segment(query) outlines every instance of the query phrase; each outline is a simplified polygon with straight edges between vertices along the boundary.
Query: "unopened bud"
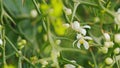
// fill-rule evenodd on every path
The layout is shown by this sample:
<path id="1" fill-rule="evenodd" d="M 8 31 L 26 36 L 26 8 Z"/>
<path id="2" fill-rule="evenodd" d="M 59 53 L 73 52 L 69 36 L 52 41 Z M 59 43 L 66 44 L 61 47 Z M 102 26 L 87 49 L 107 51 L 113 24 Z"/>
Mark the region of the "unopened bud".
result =
<path id="1" fill-rule="evenodd" d="M 109 57 L 105 59 L 105 63 L 109 65 L 113 63 L 113 59 Z"/>
<path id="2" fill-rule="evenodd" d="M 104 36 L 106 41 L 110 41 L 110 35 L 108 33 L 104 33 Z"/>
<path id="3" fill-rule="evenodd" d="M 104 46 L 108 48 L 112 48 L 114 44 L 112 41 L 108 41 L 110 42 L 106 42 L 105 41 Z"/>
<path id="4" fill-rule="evenodd" d="M 0 41 L 0 45 L 3 45 L 3 42 L 1 38 Z"/>
<path id="5" fill-rule="evenodd" d="M 65 8 L 65 11 L 66 15 L 71 15 L 72 14 L 72 10 L 68 8 Z"/>
<path id="6" fill-rule="evenodd" d="M 120 48 L 115 48 L 114 50 L 114 54 L 119 54 L 120 52 Z"/>
<path id="7" fill-rule="evenodd" d="M 120 43 L 120 34 L 115 34 L 114 40 L 116 43 Z"/>
<path id="8" fill-rule="evenodd" d="M 65 27 L 68 28 L 71 26 L 67 23 L 62 25 Z"/>
<path id="9" fill-rule="evenodd" d="M 30 13 L 33 18 L 37 17 L 38 14 L 36 10 L 34 8 Z"/>
<path id="10" fill-rule="evenodd" d="M 105 54 L 108 53 L 108 48 L 106 47 L 102 47 L 101 50 L 101 52 Z"/>

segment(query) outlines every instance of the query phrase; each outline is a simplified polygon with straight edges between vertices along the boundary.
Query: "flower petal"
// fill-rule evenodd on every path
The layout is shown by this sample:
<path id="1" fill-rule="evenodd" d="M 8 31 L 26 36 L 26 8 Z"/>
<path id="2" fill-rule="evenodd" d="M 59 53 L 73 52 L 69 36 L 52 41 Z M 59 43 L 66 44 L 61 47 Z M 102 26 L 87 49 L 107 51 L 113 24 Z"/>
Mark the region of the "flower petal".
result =
<path id="1" fill-rule="evenodd" d="M 83 28 L 86 28 L 90 29 L 92 28 L 88 25 L 84 25 L 86 26 L 83 26 Z"/>
<path id="2" fill-rule="evenodd" d="M 79 49 L 81 45 L 78 40 L 77 45 L 77 46 Z"/>
<path id="3" fill-rule="evenodd" d="M 0 39 L 0 45 L 4 44 L 3 43 L 2 39 Z"/>
<path id="4" fill-rule="evenodd" d="M 84 39 L 91 40 L 92 40 L 92 38 L 88 36 L 85 36 Z"/>
<path id="5" fill-rule="evenodd" d="M 110 41 L 110 35 L 107 33 L 102 34 L 104 35 L 106 41 Z"/>
<path id="6" fill-rule="evenodd" d="M 118 8 L 117 13 L 120 13 L 120 8 Z"/>
<path id="7" fill-rule="evenodd" d="M 82 38 L 82 35 L 81 34 L 77 34 L 76 38 L 78 39 Z"/>
<path id="8" fill-rule="evenodd" d="M 80 23 L 78 21 L 74 21 L 71 26 L 72 26 L 72 29 L 78 31 L 80 27 Z"/>
<path id="9" fill-rule="evenodd" d="M 84 35 L 86 35 L 86 29 L 80 28 L 79 31 L 81 33 Z"/>
<path id="10" fill-rule="evenodd" d="M 85 49 L 88 49 L 89 47 L 89 45 L 87 41 L 84 41 L 83 46 L 84 44 Z"/>

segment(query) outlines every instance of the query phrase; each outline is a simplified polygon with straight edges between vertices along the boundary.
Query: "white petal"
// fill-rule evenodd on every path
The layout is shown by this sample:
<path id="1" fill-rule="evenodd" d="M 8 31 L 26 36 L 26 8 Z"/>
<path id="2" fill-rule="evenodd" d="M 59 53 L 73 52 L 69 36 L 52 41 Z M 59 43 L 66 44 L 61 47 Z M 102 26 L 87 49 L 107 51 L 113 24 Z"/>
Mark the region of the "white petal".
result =
<path id="1" fill-rule="evenodd" d="M 79 31 L 81 33 L 84 35 L 86 35 L 86 30 L 82 28 L 80 28 Z"/>
<path id="2" fill-rule="evenodd" d="M 104 36 L 106 41 L 110 41 L 110 35 L 108 33 L 104 33 Z"/>
<path id="3" fill-rule="evenodd" d="M 3 43 L 2 39 L 0 39 L 0 45 L 4 44 Z"/>
<path id="4" fill-rule="evenodd" d="M 120 24 L 120 13 L 117 13 L 114 19 L 114 20 L 116 24 Z"/>
<path id="5" fill-rule="evenodd" d="M 80 23 L 78 21 L 74 21 L 72 24 L 72 29 L 78 31 L 80 27 Z"/>
<path id="6" fill-rule="evenodd" d="M 87 41 L 84 41 L 83 46 L 84 44 L 85 49 L 88 49 L 89 47 L 89 45 Z"/>
<path id="7" fill-rule="evenodd" d="M 63 24 L 64 27 L 69 28 L 71 26 L 67 23 Z"/>
<path id="8" fill-rule="evenodd" d="M 88 25 L 84 25 L 86 26 L 83 26 L 83 28 L 86 28 L 90 29 L 92 28 Z"/>
<path id="9" fill-rule="evenodd" d="M 118 8 L 117 13 L 120 13 L 120 8 Z"/>
<path id="10" fill-rule="evenodd" d="M 79 49 L 81 45 L 78 40 L 77 45 L 77 46 Z"/>
<path id="11" fill-rule="evenodd" d="M 65 11 L 66 15 L 71 15 L 72 14 L 72 10 L 68 8 L 66 8 Z"/>
<path id="12" fill-rule="evenodd" d="M 77 68 L 73 65 L 71 64 L 68 64 L 64 65 L 64 68 Z"/>
<path id="13" fill-rule="evenodd" d="M 92 38 L 88 36 L 85 36 L 84 39 L 92 40 Z"/>
<path id="14" fill-rule="evenodd" d="M 36 10 L 34 9 L 30 12 L 32 14 L 30 15 L 34 18 L 37 17 L 38 14 Z"/>
<path id="15" fill-rule="evenodd" d="M 77 34 L 76 38 L 78 39 L 82 38 L 82 35 L 81 34 Z"/>

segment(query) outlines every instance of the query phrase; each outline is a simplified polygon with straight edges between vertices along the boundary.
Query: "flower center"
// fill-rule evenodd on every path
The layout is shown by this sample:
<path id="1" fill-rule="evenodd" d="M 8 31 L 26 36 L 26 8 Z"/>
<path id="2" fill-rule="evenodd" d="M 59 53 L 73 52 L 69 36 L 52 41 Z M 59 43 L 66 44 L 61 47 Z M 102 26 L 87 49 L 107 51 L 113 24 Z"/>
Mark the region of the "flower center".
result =
<path id="1" fill-rule="evenodd" d="M 79 41 L 80 44 L 83 44 L 84 42 L 83 38 L 82 40 L 81 38 Z"/>

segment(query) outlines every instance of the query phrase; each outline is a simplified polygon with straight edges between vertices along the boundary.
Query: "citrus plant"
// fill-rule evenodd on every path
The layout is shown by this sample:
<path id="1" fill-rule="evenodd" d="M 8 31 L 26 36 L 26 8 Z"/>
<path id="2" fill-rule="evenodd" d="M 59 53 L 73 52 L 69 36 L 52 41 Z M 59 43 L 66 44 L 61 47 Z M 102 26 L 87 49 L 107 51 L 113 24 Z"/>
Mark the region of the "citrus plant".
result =
<path id="1" fill-rule="evenodd" d="M 0 0 L 0 68 L 120 68 L 120 0 Z"/>

